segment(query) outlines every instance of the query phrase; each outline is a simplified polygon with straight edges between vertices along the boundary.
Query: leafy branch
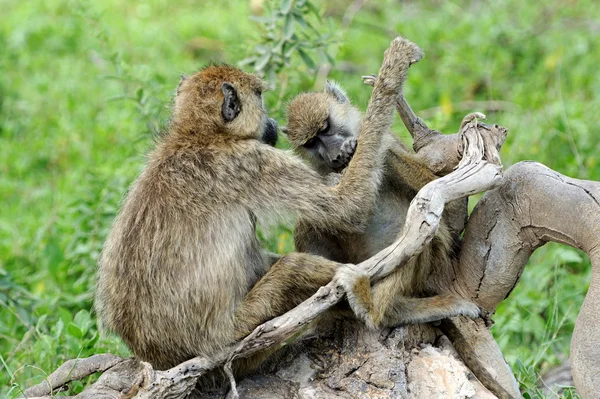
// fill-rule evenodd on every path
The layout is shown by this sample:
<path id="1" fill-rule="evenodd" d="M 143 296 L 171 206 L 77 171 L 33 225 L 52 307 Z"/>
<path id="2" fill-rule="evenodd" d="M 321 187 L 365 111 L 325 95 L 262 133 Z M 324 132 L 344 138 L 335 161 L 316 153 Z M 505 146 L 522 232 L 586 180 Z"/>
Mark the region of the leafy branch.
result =
<path id="1" fill-rule="evenodd" d="M 334 40 L 334 33 L 333 23 L 329 19 L 329 33 L 322 34 L 315 26 L 315 22 L 322 24 L 323 20 L 317 7 L 310 0 L 281 0 L 278 8 L 271 8 L 266 16 L 254 16 L 250 18 L 258 23 L 263 33 L 260 44 L 255 46 L 253 55 L 240 61 L 240 66 L 251 67 L 260 76 L 274 82 L 276 76 L 282 69 L 291 65 L 293 56 L 297 53 L 308 69 L 315 70 L 317 64 L 314 59 L 315 55 L 319 57 L 320 63 L 335 63 L 327 49 Z"/>

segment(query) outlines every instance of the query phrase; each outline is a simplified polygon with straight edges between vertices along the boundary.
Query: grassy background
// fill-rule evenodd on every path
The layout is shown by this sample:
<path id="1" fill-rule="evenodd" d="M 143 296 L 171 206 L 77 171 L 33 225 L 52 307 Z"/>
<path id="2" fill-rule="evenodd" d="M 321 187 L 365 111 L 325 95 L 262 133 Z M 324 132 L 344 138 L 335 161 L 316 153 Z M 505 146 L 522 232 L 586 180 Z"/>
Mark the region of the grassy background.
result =
<path id="1" fill-rule="evenodd" d="M 249 55 L 259 39 L 248 0 L 231 0 L 226 2 L 149 0 L 144 2 L 51 0 L 39 1 L 1 0 L 0 48 L 0 396 L 16 397 L 22 388 L 39 381 L 65 359 L 101 352 L 128 354 L 125 346 L 113 337 L 99 337 L 91 302 L 97 256 L 124 191 L 140 170 L 153 135 L 168 119 L 168 105 L 181 73 L 191 73 L 211 59 L 235 63 Z M 412 69 L 405 92 L 415 111 L 426 116 L 430 126 L 446 132 L 455 132 L 464 113 L 485 109 L 485 103 L 474 108 L 466 101 L 504 100 L 502 112 L 487 112 L 489 121 L 509 127 L 509 137 L 501 153 L 505 166 L 526 159 L 535 159 L 564 174 L 578 178 L 600 180 L 599 156 L 600 108 L 600 41 L 600 9 L 594 0 L 552 0 L 542 3 L 513 0 L 485 1 L 383 1 L 367 3 L 346 27 L 342 21 L 350 1 L 316 3 L 332 22 L 337 41 L 329 49 L 338 62 L 330 76 L 344 85 L 355 102 L 364 108 L 371 91 L 357 78 L 362 74 L 376 72 L 384 49 L 396 32 L 409 37 L 424 49 L 427 57 Z M 589 259 L 576 250 L 552 245 L 536 252 L 512 296 L 499 307 L 493 331 L 528 396 L 543 397 L 535 388 L 539 375 L 567 359 L 571 331 L 590 278 Z M 318 89 L 315 74 L 295 55 L 292 64 L 278 76 L 276 89 L 265 96 L 272 115 L 284 124 L 285 101 L 300 91 Z M 282 226 L 264 239 L 266 246 L 281 252 L 292 250 L 290 226 Z M 397 120 L 395 130 L 410 143 L 409 136 Z M 75 393 L 90 381 L 72 387 Z"/>

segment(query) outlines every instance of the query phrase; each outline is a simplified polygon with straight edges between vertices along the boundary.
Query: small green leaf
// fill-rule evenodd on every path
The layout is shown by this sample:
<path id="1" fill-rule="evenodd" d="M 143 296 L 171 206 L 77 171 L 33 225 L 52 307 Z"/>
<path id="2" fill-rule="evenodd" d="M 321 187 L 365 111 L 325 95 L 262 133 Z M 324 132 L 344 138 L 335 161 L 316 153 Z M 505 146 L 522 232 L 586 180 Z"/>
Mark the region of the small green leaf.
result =
<path id="1" fill-rule="evenodd" d="M 294 23 L 294 19 L 292 15 L 293 14 L 287 14 L 285 18 L 283 32 L 283 36 L 285 40 L 289 40 L 292 36 L 294 33 L 294 27 L 295 29 Z"/>
<path id="2" fill-rule="evenodd" d="M 63 320 L 64 323 L 70 323 L 72 320 L 72 313 L 63 307 L 59 307 L 57 311 L 58 314 L 61 320 Z"/>
<path id="3" fill-rule="evenodd" d="M 94 346 L 97 342 L 99 340 L 100 336 L 98 333 L 94 333 L 94 334 L 90 340 L 89 339 L 88 346 L 89 348 L 93 348 Z"/>
<path id="4" fill-rule="evenodd" d="M 248 57 L 238 62 L 238 66 L 241 67 L 242 67 L 253 64 L 255 61 L 256 63 L 256 57 Z"/>
<path id="5" fill-rule="evenodd" d="M 88 331 L 92 324 L 91 318 L 89 313 L 87 310 L 83 309 L 78 312 L 75 316 L 72 323 L 70 323 L 78 328 L 82 335 L 82 336 Z"/>
<path id="6" fill-rule="evenodd" d="M 292 8 L 293 2 L 292 0 L 281 0 L 280 6 L 280 10 L 282 14 L 286 15 L 290 12 Z"/>
<path id="7" fill-rule="evenodd" d="M 83 337 L 84 333 L 83 332 L 78 326 L 73 323 L 69 323 L 67 327 L 67 332 L 72 336 L 79 339 Z"/>
<path id="8" fill-rule="evenodd" d="M 313 4 L 309 1 L 307 1 L 306 4 L 306 6 L 309 10 L 311 12 L 318 18 L 319 22 L 321 22 L 321 16 L 320 16 L 318 8 Z"/>
<path id="9" fill-rule="evenodd" d="M 298 47 L 298 43 L 294 43 L 294 44 L 289 47 L 290 48 L 285 49 L 284 53 L 284 57 L 289 58 L 297 48 Z"/>
<path id="10" fill-rule="evenodd" d="M 64 323 L 62 319 L 59 319 L 56 323 L 52 330 L 53 330 L 53 334 L 56 339 L 60 339 L 60 335 L 61 336 L 64 329 Z"/>
<path id="11" fill-rule="evenodd" d="M 303 28 L 307 28 L 308 27 L 307 23 L 301 14 L 293 13 L 293 16 L 297 23 L 303 27 Z"/>
<path id="12" fill-rule="evenodd" d="M 330 52 L 324 51 L 325 55 L 327 58 L 327 59 L 331 65 L 335 65 L 335 59 L 328 53 Z"/>
<path id="13" fill-rule="evenodd" d="M 582 257 L 576 250 L 569 248 L 560 247 L 556 252 L 558 258 L 561 263 L 579 263 L 583 262 L 583 258 Z"/>
<path id="14" fill-rule="evenodd" d="M 267 52 L 257 59 L 254 67 L 255 71 L 263 71 L 268 63 L 271 57 L 271 53 Z"/>
<path id="15" fill-rule="evenodd" d="M 313 69 L 315 68 L 315 64 L 311 57 L 306 54 L 302 49 L 298 48 L 298 51 L 301 57 L 307 66 L 308 68 Z"/>
<path id="16" fill-rule="evenodd" d="M 45 325 L 46 320 L 48 316 L 49 315 L 45 314 L 41 316 L 40 316 L 36 323 L 36 330 L 41 331 L 42 329 Z"/>
<path id="17" fill-rule="evenodd" d="M 269 47 L 263 45 L 259 45 L 255 47 L 257 48 L 256 49 L 257 53 L 261 55 L 266 53 L 270 51 Z"/>

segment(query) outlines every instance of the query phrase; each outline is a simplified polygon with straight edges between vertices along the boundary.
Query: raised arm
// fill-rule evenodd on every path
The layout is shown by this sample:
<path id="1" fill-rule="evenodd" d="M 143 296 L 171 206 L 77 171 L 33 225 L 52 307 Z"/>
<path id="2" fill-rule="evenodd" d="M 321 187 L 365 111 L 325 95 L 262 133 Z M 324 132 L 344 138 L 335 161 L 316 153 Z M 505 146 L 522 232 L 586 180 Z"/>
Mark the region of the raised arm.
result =
<path id="1" fill-rule="evenodd" d="M 422 58 L 423 54 L 419 47 L 404 38 L 395 38 L 385 53 L 383 63 L 361 129 L 356 151 L 337 186 L 327 188 L 321 177 L 300 161 L 284 153 L 265 146 L 260 146 L 261 156 L 269 158 L 270 162 L 263 162 L 266 166 L 261 171 L 261 179 L 268 179 L 270 184 L 261 184 L 256 187 L 268 191 L 263 193 L 262 197 L 275 203 L 255 204 L 257 208 L 291 211 L 300 215 L 307 220 L 317 220 L 324 226 L 329 225 L 336 228 L 356 229 L 365 223 L 372 210 L 379 186 L 383 164 L 381 155 L 385 132 L 389 131 L 393 118 L 394 100 L 402 88 L 409 66 Z"/>

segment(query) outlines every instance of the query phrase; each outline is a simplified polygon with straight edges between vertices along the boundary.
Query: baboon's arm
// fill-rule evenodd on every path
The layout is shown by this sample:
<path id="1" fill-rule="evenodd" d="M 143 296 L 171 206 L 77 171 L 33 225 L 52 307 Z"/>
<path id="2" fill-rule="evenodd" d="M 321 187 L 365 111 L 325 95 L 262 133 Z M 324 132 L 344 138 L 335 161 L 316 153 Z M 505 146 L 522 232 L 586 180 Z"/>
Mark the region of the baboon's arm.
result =
<path id="1" fill-rule="evenodd" d="M 399 37 L 394 39 L 384 55 L 383 63 L 379 73 L 380 77 L 375 85 L 362 126 L 355 154 L 337 186 L 328 188 L 319 176 L 299 161 L 273 149 L 260 145 L 261 157 L 260 161 L 263 184 L 257 185 L 255 189 L 262 190 L 256 198 L 263 198 L 271 203 L 266 204 L 267 208 L 291 210 L 301 215 L 303 219 L 317 221 L 327 227 L 356 229 L 365 223 L 370 215 L 375 201 L 381 177 L 382 161 L 378 155 L 383 144 L 383 135 L 390 129 L 393 117 L 394 100 L 401 91 L 409 66 L 422 58 L 423 54 L 419 47 L 405 39 Z"/>
<path id="2" fill-rule="evenodd" d="M 385 159 L 386 167 L 389 171 L 386 176 L 395 184 L 401 187 L 406 187 L 411 190 L 415 194 L 428 183 L 439 177 L 430 169 L 428 165 L 418 154 L 414 154 L 400 139 L 391 132 L 386 140 L 388 148 Z M 465 226 L 468 213 L 468 206 L 467 198 L 449 202 L 444 209 L 444 220 L 455 238 L 459 236 Z"/>
<path id="3" fill-rule="evenodd" d="M 400 139 L 391 133 L 390 133 L 386 139 L 388 149 L 385 156 L 386 167 L 393 171 L 389 175 L 396 178 L 399 184 L 403 184 L 407 186 L 416 193 L 428 183 L 437 178 L 437 177 L 427 166 L 422 160 L 418 159 L 416 155 L 410 151 Z"/>
<path id="4" fill-rule="evenodd" d="M 250 333 L 254 328 L 263 323 L 290 310 L 314 294 L 320 287 L 328 284 L 341 264 L 331 261 L 319 256 L 303 253 L 291 253 L 281 257 L 257 283 L 247 295 L 242 303 L 236 309 L 236 339 L 241 339 Z"/>

